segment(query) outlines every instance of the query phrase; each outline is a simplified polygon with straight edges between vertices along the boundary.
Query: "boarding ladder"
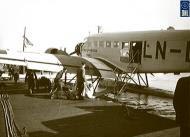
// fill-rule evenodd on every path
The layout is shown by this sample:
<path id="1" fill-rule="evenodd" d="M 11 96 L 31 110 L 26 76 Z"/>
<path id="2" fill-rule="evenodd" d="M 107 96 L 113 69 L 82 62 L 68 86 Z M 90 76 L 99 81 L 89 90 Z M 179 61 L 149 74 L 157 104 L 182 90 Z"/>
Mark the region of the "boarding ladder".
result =
<path id="1" fill-rule="evenodd" d="M 134 59 L 138 54 L 139 51 L 138 51 L 133 55 L 132 56 L 132 57 L 129 61 L 128 66 L 127 64 L 127 69 L 128 71 L 124 72 L 126 71 L 122 71 L 121 77 L 119 78 L 119 75 L 116 79 L 116 81 L 114 87 L 120 86 L 120 84 L 118 83 L 122 83 L 121 88 L 117 91 L 117 95 L 119 95 L 123 92 L 125 91 L 127 85 L 131 80 L 136 84 L 137 84 L 135 80 L 133 79 L 137 71 L 138 65 L 139 64 L 135 65 L 137 66 L 131 65 L 134 61 Z M 115 72 L 117 68 L 115 68 L 114 72 Z M 119 80 L 120 78 L 121 82 L 119 82 Z M 131 72 L 128 72 L 129 70 Z M 116 87 L 115 89 L 117 90 Z M 131 74 L 128 74 L 129 73 Z"/>

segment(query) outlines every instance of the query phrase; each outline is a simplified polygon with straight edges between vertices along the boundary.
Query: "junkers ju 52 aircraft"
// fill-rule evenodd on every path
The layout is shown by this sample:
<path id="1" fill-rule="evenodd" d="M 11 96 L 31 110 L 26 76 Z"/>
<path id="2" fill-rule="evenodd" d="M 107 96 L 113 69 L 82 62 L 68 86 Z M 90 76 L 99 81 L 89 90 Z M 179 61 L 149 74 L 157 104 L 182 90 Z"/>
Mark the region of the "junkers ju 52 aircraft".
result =
<path id="1" fill-rule="evenodd" d="M 69 55 L 55 55 L 43 53 L 43 54 L 34 53 L 0 54 L 0 63 L 5 64 L 12 64 L 25 66 L 29 69 L 41 70 L 48 71 L 56 72 L 60 70 L 63 66 L 67 68 L 69 73 L 76 73 L 76 69 L 80 67 L 81 61 L 86 62 L 87 66 L 88 66 L 86 75 L 97 76 L 92 82 L 98 81 L 102 78 L 113 78 L 117 80 L 126 83 L 130 81 L 136 84 L 142 84 L 148 86 L 148 82 L 147 73 L 175 73 L 190 72 L 190 30 L 162 30 L 158 31 L 138 31 L 128 32 L 106 33 L 102 33 L 88 36 L 85 42 L 77 44 L 74 52 Z M 137 75 L 137 80 L 133 79 L 134 75 Z M 146 74 L 144 79 L 141 74 Z M 126 84 L 119 90 L 122 91 Z M 75 52 L 78 56 L 72 56 Z"/>

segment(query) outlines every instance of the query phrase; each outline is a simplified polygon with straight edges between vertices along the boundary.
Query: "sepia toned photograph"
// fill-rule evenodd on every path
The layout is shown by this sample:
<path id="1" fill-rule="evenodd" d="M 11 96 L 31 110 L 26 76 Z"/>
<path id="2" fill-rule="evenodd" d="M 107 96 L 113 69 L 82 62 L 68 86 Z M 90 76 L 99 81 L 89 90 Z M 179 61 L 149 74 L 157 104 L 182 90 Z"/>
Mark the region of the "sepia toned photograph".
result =
<path id="1" fill-rule="evenodd" d="M 0 116 L 0 137 L 190 137 L 190 0 L 94 0 L 4 0 L 0 0 Z"/>

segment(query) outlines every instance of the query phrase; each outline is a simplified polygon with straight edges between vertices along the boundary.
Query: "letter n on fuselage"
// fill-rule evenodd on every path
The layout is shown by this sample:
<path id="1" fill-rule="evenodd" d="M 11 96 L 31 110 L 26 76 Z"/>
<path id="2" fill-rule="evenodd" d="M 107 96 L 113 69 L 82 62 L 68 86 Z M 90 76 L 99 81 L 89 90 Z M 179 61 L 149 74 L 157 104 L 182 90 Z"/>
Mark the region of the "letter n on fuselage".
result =
<path id="1" fill-rule="evenodd" d="M 164 41 L 164 43 L 163 48 L 161 45 L 159 41 L 157 41 L 156 44 L 156 54 L 155 58 L 158 59 L 158 52 L 159 52 L 163 60 L 164 58 L 165 60 L 166 50 L 166 41 Z"/>

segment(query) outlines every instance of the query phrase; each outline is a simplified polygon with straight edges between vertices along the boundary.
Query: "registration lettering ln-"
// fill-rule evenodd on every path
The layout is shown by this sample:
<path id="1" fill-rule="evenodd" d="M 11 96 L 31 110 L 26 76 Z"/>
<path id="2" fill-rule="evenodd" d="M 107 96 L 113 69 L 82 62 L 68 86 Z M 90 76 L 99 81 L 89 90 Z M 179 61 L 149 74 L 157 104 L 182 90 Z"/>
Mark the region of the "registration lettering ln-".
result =
<path id="1" fill-rule="evenodd" d="M 163 46 L 161 44 L 158 40 L 156 43 L 156 50 L 155 59 L 158 59 L 160 53 L 161 58 L 164 60 L 165 60 L 166 50 L 166 41 L 164 41 Z M 146 58 L 152 58 L 152 55 L 148 55 L 147 53 L 147 49 L 149 46 L 145 40 L 144 43 L 144 48 L 143 57 Z"/>
<path id="2" fill-rule="evenodd" d="M 162 46 L 161 44 L 158 40 L 156 43 L 156 50 L 155 59 L 158 59 L 160 53 L 162 59 L 165 60 L 166 51 L 167 45 L 165 40 Z M 185 60 L 186 62 L 190 62 L 190 41 L 187 41 L 186 52 Z M 147 47 L 149 47 L 149 46 L 146 42 L 145 40 L 144 43 L 144 48 L 143 57 L 146 58 L 152 58 L 152 55 L 148 55 L 147 52 Z M 170 49 L 170 52 L 173 53 L 174 51 L 175 50 L 175 53 L 179 53 L 180 55 L 181 51 L 181 50 L 178 49 L 177 51 L 177 49 Z"/>
<path id="3" fill-rule="evenodd" d="M 144 53 L 143 51 L 143 57 L 146 58 L 152 58 L 152 55 L 148 55 L 146 52 L 148 46 L 149 48 L 149 46 L 146 42 L 145 40 L 144 42 L 144 51 L 143 49 Z"/>
<path id="4" fill-rule="evenodd" d="M 159 41 L 157 41 L 156 44 L 156 54 L 155 59 L 158 59 L 158 52 L 159 52 L 163 60 L 165 59 L 166 51 L 166 42 L 165 40 L 163 46 L 161 45 Z"/>

